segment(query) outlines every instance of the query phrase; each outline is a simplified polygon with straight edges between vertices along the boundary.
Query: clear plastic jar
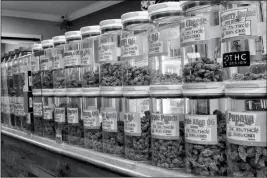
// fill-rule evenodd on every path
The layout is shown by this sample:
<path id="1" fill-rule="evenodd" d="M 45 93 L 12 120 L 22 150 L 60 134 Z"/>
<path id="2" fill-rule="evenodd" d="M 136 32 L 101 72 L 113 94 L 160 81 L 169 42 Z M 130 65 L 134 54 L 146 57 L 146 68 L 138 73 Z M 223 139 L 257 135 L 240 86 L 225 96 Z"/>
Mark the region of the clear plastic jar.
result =
<path id="1" fill-rule="evenodd" d="M 186 156 L 185 165 L 187 173 L 195 173 L 204 176 L 226 176 L 227 174 L 226 142 L 226 118 L 225 114 L 226 108 L 225 109 L 226 102 L 224 98 L 212 97 L 206 97 L 204 98 L 192 98 L 186 99 L 186 103 L 185 110 L 186 108 L 185 122 L 185 143 Z"/>
<path id="2" fill-rule="evenodd" d="M 15 51 L 14 49 L 15 55 L 12 61 L 12 67 L 13 83 L 13 89 L 14 97 L 18 97 L 20 93 L 19 92 L 20 85 L 19 80 L 19 72 L 20 74 L 19 67 L 19 59 L 20 51 L 19 49 L 15 49 Z"/>
<path id="3" fill-rule="evenodd" d="M 176 96 L 182 93 L 182 61 L 180 51 L 180 24 L 182 13 L 179 2 L 166 2 L 162 3 L 156 4 L 149 6 L 148 10 L 150 19 L 152 22 L 152 26 L 149 30 L 149 62 L 151 66 L 151 71 L 150 75 L 151 77 L 150 92 L 152 96 L 156 96 L 165 94 L 167 96 L 176 95 Z"/>
<path id="4" fill-rule="evenodd" d="M 150 120 L 151 122 L 150 113 L 150 106 L 151 108 L 150 98 L 125 98 L 125 104 L 124 123 L 125 145 L 125 157 L 128 159 L 136 161 L 147 161 L 151 160 L 151 127 Z"/>
<path id="5" fill-rule="evenodd" d="M 120 19 L 108 19 L 110 20 L 105 20 L 100 22 L 100 24 L 101 34 L 99 38 L 98 57 L 98 63 L 100 63 L 100 77 L 101 95 L 104 96 L 121 96 L 122 94 L 122 66 L 120 60 L 121 53 L 120 48 L 120 38 L 122 26 L 121 21 Z"/>
<path id="6" fill-rule="evenodd" d="M 79 31 L 69 31 L 71 32 L 66 32 L 65 35 L 67 42 L 65 46 L 64 53 L 64 59 L 66 86 L 67 91 L 68 95 L 72 95 L 81 94 L 82 92 L 82 88 L 81 61 L 80 50 L 81 32 Z"/>
<path id="7" fill-rule="evenodd" d="M 222 3 L 222 11 L 220 16 L 221 22 L 222 51 L 223 59 L 223 65 L 225 72 L 226 88 L 226 92 L 235 96 L 239 94 L 241 96 L 247 93 L 252 94 L 261 94 L 266 93 L 267 66 L 266 63 L 267 58 L 266 35 L 266 2 L 256 1 L 229 1 Z"/>
<path id="8" fill-rule="evenodd" d="M 184 80 L 183 93 L 185 95 L 191 95 L 196 93 L 199 95 L 216 95 L 218 96 L 223 95 L 223 68 L 221 54 L 221 42 L 219 13 L 220 11 L 220 1 L 217 2 L 213 1 L 184 1 L 179 3 L 181 3 L 181 7 L 185 13 L 185 17 L 183 19 L 180 24 L 181 36 L 181 54 L 183 62 L 183 82 Z"/>
<path id="9" fill-rule="evenodd" d="M 84 147 L 84 140 L 83 121 L 81 116 L 82 108 L 82 97 L 80 96 L 68 96 L 67 101 L 67 116 L 68 128 L 68 132 L 67 139 L 69 144 L 76 146 Z"/>
<path id="10" fill-rule="evenodd" d="M 102 120 L 102 124 L 103 148 L 103 152 L 113 154 L 121 157 L 122 156 L 124 155 L 124 128 L 123 113 L 124 109 L 122 103 L 123 103 L 123 99 L 119 97 L 115 98 L 103 97 L 101 99 L 101 111 L 100 109 Z"/>
<path id="11" fill-rule="evenodd" d="M 98 46 L 100 31 L 100 27 L 96 25 L 97 26 L 90 26 L 84 27 L 80 29 L 82 35 L 81 50 L 81 62 L 83 67 L 82 74 L 82 81 L 83 93 L 89 93 L 93 96 L 99 96 L 100 94 L 99 79 L 100 75 L 100 68 L 99 64 L 97 60 L 98 56 Z"/>
<path id="12" fill-rule="evenodd" d="M 83 99 L 83 114 L 82 112 L 84 131 L 84 136 L 85 148 L 91 149 L 95 151 L 102 152 L 103 150 L 102 131 L 102 121 L 100 116 L 101 98 L 99 97 L 92 97 L 84 96 Z"/>
<path id="13" fill-rule="evenodd" d="M 267 128 L 266 114 L 267 108 L 267 99 L 263 97 L 236 97 L 232 96 L 234 97 L 228 98 L 227 107 L 227 146 L 228 168 L 228 176 L 235 177 L 267 177 L 267 167 L 266 169 L 267 161 L 267 136 L 266 132 Z"/>
<path id="14" fill-rule="evenodd" d="M 147 30 L 149 26 L 149 20 L 147 11 L 138 11 L 126 13 L 121 16 L 123 27 L 121 38 L 121 54 L 123 81 L 122 86 L 123 84 L 123 96 L 146 95 L 149 93 L 150 75 L 148 61 L 148 41 Z"/>
<path id="15" fill-rule="evenodd" d="M 47 138 L 54 139 L 55 139 L 55 131 L 54 114 L 54 107 L 55 109 L 54 102 L 54 97 L 52 96 L 44 96 L 42 97 L 43 107 L 43 136 Z"/>
<path id="16" fill-rule="evenodd" d="M 40 60 L 40 56 L 42 49 L 42 45 L 40 44 L 33 44 L 32 47 L 31 65 L 32 76 L 31 80 L 32 86 L 32 91 L 33 95 L 41 95 L 41 90 L 42 86 L 41 79 Z"/>
<path id="17" fill-rule="evenodd" d="M 152 104 L 153 106 L 151 110 L 152 112 L 151 117 L 152 143 L 151 148 L 152 146 L 152 165 L 159 167 L 167 168 L 171 169 L 178 168 L 185 168 L 185 151 L 184 128 L 184 107 L 185 103 L 183 98 L 174 98 L 158 97 L 156 98 L 152 98 Z"/>
<path id="18" fill-rule="evenodd" d="M 52 56 L 53 60 L 52 65 L 53 85 L 53 88 L 54 94 L 61 94 L 66 93 L 66 82 L 64 64 L 64 59 L 63 57 L 64 53 L 64 49 L 66 41 L 66 40 L 65 36 L 56 36 L 51 39 L 53 39 L 54 47 L 52 50 Z"/>
<path id="19" fill-rule="evenodd" d="M 54 102 L 55 104 L 54 116 L 55 124 L 55 128 L 56 136 L 55 138 L 58 143 L 63 143 L 61 142 L 68 143 L 67 134 L 68 136 L 68 132 L 67 115 L 67 97 L 65 96 L 55 96 Z"/>
<path id="20" fill-rule="evenodd" d="M 7 126 L 10 124 L 9 106 L 9 99 L 8 86 L 9 88 L 8 83 L 8 64 L 9 54 L 7 53 L 6 52 L 4 56 L 3 71 L 2 69 L 3 75 L 3 83 L 1 83 L 1 86 L 3 86 L 4 96 L 2 99 L 3 99 L 3 105 L 2 105 L 4 120 L 4 125 Z"/>
<path id="21" fill-rule="evenodd" d="M 24 94 L 26 92 L 32 92 L 32 70 L 31 63 L 32 53 L 30 49 L 26 49 L 25 51 L 25 55 L 23 54 L 22 60 L 23 64 L 21 64 L 23 67 L 22 72 L 23 70 L 22 75 L 23 76 L 22 79 L 21 86 L 23 89 Z"/>
<path id="22" fill-rule="evenodd" d="M 40 64 L 41 76 L 42 90 L 42 94 L 46 94 L 50 95 L 53 94 L 53 83 L 52 68 L 52 64 L 53 58 L 52 58 L 53 40 L 51 39 L 47 40 L 45 40 L 41 41 L 43 52 L 40 57 Z"/>
<path id="23" fill-rule="evenodd" d="M 33 96 L 33 117 L 34 133 L 35 135 L 40 136 L 42 137 L 43 135 L 43 129 L 44 131 L 43 122 L 43 107 L 42 96 Z"/>
<path id="24" fill-rule="evenodd" d="M 14 110 L 14 103 L 15 93 L 13 79 L 13 60 L 15 56 L 15 52 L 14 51 L 10 51 L 12 52 L 9 52 L 9 58 L 7 64 L 8 62 L 7 75 L 8 93 L 8 104 L 9 104 L 7 109 L 7 113 L 9 116 L 9 126 L 13 127 L 14 125 L 15 127 Z"/>

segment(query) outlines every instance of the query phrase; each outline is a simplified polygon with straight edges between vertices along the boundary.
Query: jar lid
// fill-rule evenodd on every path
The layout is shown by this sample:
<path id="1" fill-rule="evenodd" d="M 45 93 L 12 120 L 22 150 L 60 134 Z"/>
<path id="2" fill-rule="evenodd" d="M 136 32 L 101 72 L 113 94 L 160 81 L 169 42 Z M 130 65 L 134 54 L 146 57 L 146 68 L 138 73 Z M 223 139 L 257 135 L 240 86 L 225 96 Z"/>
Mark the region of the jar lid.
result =
<path id="1" fill-rule="evenodd" d="M 128 22 L 131 21 L 146 20 L 148 21 L 149 20 L 148 13 L 147 11 L 137 11 L 133 12 L 129 12 L 122 15 L 121 18 L 122 23 Z"/>
<path id="2" fill-rule="evenodd" d="M 19 50 L 20 48 L 20 52 L 31 52 L 31 51 L 30 47 L 20 47 Z"/>
<path id="3" fill-rule="evenodd" d="M 52 38 L 54 44 L 57 43 L 66 43 L 66 37 L 62 35 L 63 36 L 56 36 Z"/>
<path id="4" fill-rule="evenodd" d="M 100 25 L 100 28 L 101 30 L 107 28 L 122 28 L 122 24 L 121 19 L 107 19 L 109 20 L 105 20 L 101 21 L 99 25 Z"/>
<path id="5" fill-rule="evenodd" d="M 67 40 L 70 39 L 77 39 L 75 38 L 79 39 L 77 38 L 81 39 L 81 32 L 79 31 L 68 31 L 70 32 L 66 32 L 65 35 L 65 36 Z"/>
<path id="6" fill-rule="evenodd" d="M 42 45 L 40 44 L 36 44 L 38 43 L 34 44 L 30 47 L 32 47 L 32 51 L 37 50 L 42 50 Z"/>
<path id="7" fill-rule="evenodd" d="M 100 26 L 98 25 L 93 25 L 95 26 L 90 26 L 82 27 L 80 30 L 82 35 L 92 34 L 99 33 L 100 35 Z"/>
<path id="8" fill-rule="evenodd" d="M 182 10 L 179 2 L 166 2 L 164 3 L 155 4 L 150 6 L 149 6 L 148 10 L 149 16 L 150 17 L 154 15 L 159 14 L 171 12 L 182 12 Z"/>
<path id="9" fill-rule="evenodd" d="M 42 48 L 43 47 L 48 47 L 53 46 L 53 40 L 51 39 L 47 39 L 49 40 L 45 40 L 41 41 Z"/>

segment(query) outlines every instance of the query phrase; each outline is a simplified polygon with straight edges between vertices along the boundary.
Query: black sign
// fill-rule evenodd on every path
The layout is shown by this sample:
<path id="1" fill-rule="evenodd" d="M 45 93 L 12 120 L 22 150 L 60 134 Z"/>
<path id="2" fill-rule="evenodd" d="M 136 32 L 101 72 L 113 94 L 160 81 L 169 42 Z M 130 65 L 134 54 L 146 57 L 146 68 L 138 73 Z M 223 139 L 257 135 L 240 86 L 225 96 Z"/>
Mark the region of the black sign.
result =
<path id="1" fill-rule="evenodd" d="M 246 66 L 250 66 L 250 52 L 248 51 L 244 51 L 240 52 L 235 52 L 227 53 L 223 54 L 223 68 L 229 67 Z"/>

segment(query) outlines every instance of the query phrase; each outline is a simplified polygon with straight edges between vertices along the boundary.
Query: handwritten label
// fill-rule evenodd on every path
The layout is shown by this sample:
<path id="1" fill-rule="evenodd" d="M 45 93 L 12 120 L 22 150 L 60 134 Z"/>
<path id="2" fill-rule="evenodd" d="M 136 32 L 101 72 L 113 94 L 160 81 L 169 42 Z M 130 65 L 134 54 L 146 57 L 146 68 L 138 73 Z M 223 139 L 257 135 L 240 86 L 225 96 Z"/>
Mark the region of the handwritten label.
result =
<path id="1" fill-rule="evenodd" d="M 112 42 L 108 43 L 106 43 L 99 45 L 99 62 L 108 61 L 117 60 L 113 58 L 114 54 L 114 50 L 116 50 L 117 46 L 116 47 L 116 43 Z"/>
<path id="2" fill-rule="evenodd" d="M 121 41 L 121 56 L 124 57 L 138 56 L 139 54 L 139 47 L 136 43 L 137 38 L 135 37 L 130 37 L 132 36 L 124 38 Z"/>
<path id="3" fill-rule="evenodd" d="M 53 112 L 52 107 L 48 106 L 43 106 L 43 112 L 45 121 L 46 120 L 52 120 L 53 119 L 52 114 Z"/>
<path id="4" fill-rule="evenodd" d="M 149 54 L 151 55 L 161 53 L 163 52 L 163 42 L 161 41 L 159 41 L 159 37 L 160 33 L 156 32 L 157 33 L 151 33 L 148 38 L 149 40 L 148 39 L 149 45 Z"/>
<path id="5" fill-rule="evenodd" d="M 221 13 L 221 35 L 222 39 L 232 38 L 234 37 L 243 36 L 247 36 L 256 35 L 257 33 L 257 11 L 256 7 L 250 7 L 242 8 L 244 7 L 240 8 L 232 9 Z"/>
<path id="6" fill-rule="evenodd" d="M 34 116 L 43 116 L 42 109 L 42 103 L 33 103 L 33 112 Z"/>
<path id="7" fill-rule="evenodd" d="M 141 117 L 139 113 L 125 113 L 124 116 L 124 131 L 126 135 L 133 136 L 141 136 Z"/>
<path id="8" fill-rule="evenodd" d="M 41 56 L 40 57 L 40 66 L 41 70 L 49 70 L 49 58 L 44 55 L 43 55 Z"/>
<path id="9" fill-rule="evenodd" d="M 103 131 L 110 132 L 117 132 L 117 119 L 118 121 L 117 116 L 118 118 L 117 113 L 116 111 L 112 111 L 110 112 L 101 112 L 102 118 L 102 127 Z"/>
<path id="10" fill-rule="evenodd" d="M 78 50 L 74 50 L 76 51 L 68 51 L 64 53 L 65 68 L 67 66 L 71 66 L 80 65 L 80 51 Z"/>
<path id="11" fill-rule="evenodd" d="M 79 116 L 78 112 L 78 108 L 67 108 L 67 115 L 68 123 L 75 124 L 79 123 L 79 117 L 77 116 Z"/>
<path id="12" fill-rule="evenodd" d="M 223 54 L 223 66 L 224 68 L 229 67 L 246 66 L 250 66 L 250 52 L 248 51 L 244 51 L 242 52 L 237 52 L 227 53 Z"/>
<path id="13" fill-rule="evenodd" d="M 228 111 L 227 114 L 227 136 L 228 142 L 236 144 L 251 146 L 267 146 L 267 140 L 266 123 L 267 125 L 266 118 L 266 113 L 265 111 L 247 112 L 236 112 Z"/>
<path id="14" fill-rule="evenodd" d="M 92 53 L 92 49 L 90 48 L 84 48 L 86 49 L 82 49 L 81 52 L 81 64 L 84 65 L 88 65 L 92 62 L 90 62 L 93 58 Z"/>
<path id="15" fill-rule="evenodd" d="M 185 138 L 188 143 L 199 144 L 207 144 L 212 145 L 217 144 L 217 119 L 216 115 L 186 115 L 185 118 Z"/>
<path id="16" fill-rule="evenodd" d="M 55 54 L 52 58 L 52 62 L 53 60 L 52 64 L 52 68 L 55 69 L 59 69 L 64 68 L 64 61 L 62 55 L 63 54 Z"/>
<path id="17" fill-rule="evenodd" d="M 88 110 L 84 110 L 83 113 L 83 119 L 84 127 L 90 129 L 100 129 L 100 125 L 102 121 L 100 119 L 99 115 L 99 111 L 97 110 L 91 110 L 93 111 Z"/>
<path id="18" fill-rule="evenodd" d="M 65 108 L 55 108 L 54 112 L 55 122 L 62 123 L 64 123 L 65 122 L 66 110 Z"/>

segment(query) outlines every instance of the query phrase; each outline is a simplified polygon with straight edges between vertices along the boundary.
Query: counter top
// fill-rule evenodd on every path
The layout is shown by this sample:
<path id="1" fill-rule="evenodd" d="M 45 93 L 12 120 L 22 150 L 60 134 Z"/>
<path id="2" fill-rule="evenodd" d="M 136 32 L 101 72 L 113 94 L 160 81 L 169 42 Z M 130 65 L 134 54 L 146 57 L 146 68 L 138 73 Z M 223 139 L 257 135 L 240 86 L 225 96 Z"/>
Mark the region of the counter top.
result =
<path id="1" fill-rule="evenodd" d="M 1 129 L 1 133 L 7 136 L 12 137 L 37 146 L 59 154 L 65 155 L 73 158 L 79 160 L 84 161 L 97 166 L 106 168 L 106 169 L 118 172 L 126 175 L 138 177 L 195 177 L 194 175 L 185 173 L 184 169 L 169 170 L 157 167 L 152 166 L 146 163 L 137 162 L 129 160 L 123 158 L 115 157 L 114 155 L 96 152 L 94 151 L 65 144 L 60 144 L 52 140 L 51 140 L 33 135 L 29 135 L 21 131 L 6 127 L 2 126 Z"/>

